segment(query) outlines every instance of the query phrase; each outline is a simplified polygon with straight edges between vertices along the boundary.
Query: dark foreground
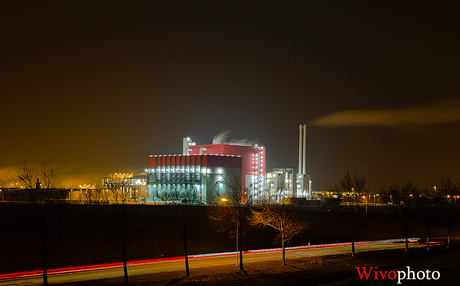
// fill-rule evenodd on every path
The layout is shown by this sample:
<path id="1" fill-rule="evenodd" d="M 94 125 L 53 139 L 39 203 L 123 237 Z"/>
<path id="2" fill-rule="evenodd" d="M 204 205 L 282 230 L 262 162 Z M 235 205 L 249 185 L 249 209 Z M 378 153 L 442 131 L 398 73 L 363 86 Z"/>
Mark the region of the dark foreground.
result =
<path id="1" fill-rule="evenodd" d="M 100 232 L 96 226 L 91 223 L 90 215 L 96 206 L 73 205 L 71 209 L 71 214 L 67 219 L 64 229 L 59 232 L 58 242 L 50 254 L 48 268 L 55 268 L 118 262 L 122 261 L 122 256 L 117 250 L 117 246 Z M 33 214 L 27 206 L 10 206 L 0 205 L 0 223 L 2 231 L 0 238 L 0 273 L 7 273 L 41 269 L 41 251 L 40 242 L 28 220 Z M 128 260 L 137 260 L 183 256 L 183 250 L 181 240 L 174 230 L 163 224 L 166 206 L 159 206 L 147 205 L 142 210 L 140 219 L 143 226 L 140 230 L 138 236 L 128 250 Z M 304 210 L 305 215 L 309 221 L 309 228 L 291 242 L 290 246 L 314 244 L 346 242 L 350 240 L 350 232 L 341 219 L 341 214 L 325 211 Z M 392 214 L 384 213 L 368 213 L 363 216 L 367 223 L 361 227 L 357 234 L 356 241 L 360 241 L 399 238 L 405 236 L 397 221 Z M 213 253 L 235 251 L 235 240 L 226 233 L 217 233 L 214 225 L 209 223 L 189 241 L 189 254 Z M 243 246 L 245 250 L 252 249 L 263 249 L 279 247 L 274 241 L 276 232 L 269 228 L 254 228 L 248 232 Z M 432 228 L 432 237 L 444 237 L 446 230 L 440 226 Z M 425 238 L 426 231 L 422 226 L 410 233 L 410 236 Z M 457 236 L 457 228 L 453 236 Z"/>
<path id="2" fill-rule="evenodd" d="M 408 265 L 415 271 L 425 270 L 439 271 L 441 275 L 438 280 L 411 281 L 407 280 L 402 281 L 402 285 L 456 285 L 459 277 L 458 268 L 460 261 L 460 250 L 457 246 L 452 249 L 447 249 L 443 246 L 437 246 L 428 251 L 424 249 L 410 249 L 408 253 L 403 253 L 401 249 L 394 250 L 366 252 L 358 253 L 356 258 L 342 255 L 288 260 L 288 265 L 282 267 L 280 261 L 271 261 L 256 263 L 246 263 L 245 272 L 240 270 L 235 266 L 221 266 L 209 268 L 193 269 L 191 277 L 184 277 L 184 271 L 175 271 L 149 275 L 149 274 L 130 277 L 130 283 L 123 284 L 121 278 L 73 283 L 67 284 L 72 286 L 89 285 L 217 285 L 397 285 L 397 280 L 383 279 L 375 280 L 372 275 L 369 280 L 359 278 L 356 267 L 377 267 L 382 271 L 398 271 L 405 270 Z"/>

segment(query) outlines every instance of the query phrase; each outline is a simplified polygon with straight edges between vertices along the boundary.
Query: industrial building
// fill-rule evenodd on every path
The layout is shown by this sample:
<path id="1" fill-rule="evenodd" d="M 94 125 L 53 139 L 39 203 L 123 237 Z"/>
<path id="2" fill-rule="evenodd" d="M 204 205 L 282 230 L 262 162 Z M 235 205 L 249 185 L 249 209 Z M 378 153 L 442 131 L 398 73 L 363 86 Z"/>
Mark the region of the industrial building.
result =
<path id="1" fill-rule="evenodd" d="M 147 166 L 147 201 L 192 201 L 211 204 L 216 202 L 226 181 L 233 176 L 241 177 L 242 192 L 249 191 L 254 203 L 280 203 L 285 198 L 299 198 L 312 199 L 312 183 L 309 176 L 306 172 L 306 124 L 299 124 L 299 169 L 290 168 L 276 168 L 271 172 L 266 174 L 266 148 L 255 144 L 214 142 L 214 144 L 197 145 L 189 138 L 183 138 L 183 146 L 182 155 L 149 155 Z"/>

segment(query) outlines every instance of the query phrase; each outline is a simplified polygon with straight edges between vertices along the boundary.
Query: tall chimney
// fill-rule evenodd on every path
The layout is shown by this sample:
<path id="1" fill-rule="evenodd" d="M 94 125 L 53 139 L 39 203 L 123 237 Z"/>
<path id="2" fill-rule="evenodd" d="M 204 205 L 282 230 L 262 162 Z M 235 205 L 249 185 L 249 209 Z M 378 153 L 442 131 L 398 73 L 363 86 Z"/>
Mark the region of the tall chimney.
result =
<path id="1" fill-rule="evenodd" d="M 299 158 L 298 173 L 301 174 L 302 172 L 302 124 L 299 124 Z"/>
<path id="2" fill-rule="evenodd" d="M 307 127 L 306 124 L 303 124 L 303 160 L 302 158 L 303 163 L 302 174 L 306 174 L 307 173 L 306 166 L 306 131 Z"/>

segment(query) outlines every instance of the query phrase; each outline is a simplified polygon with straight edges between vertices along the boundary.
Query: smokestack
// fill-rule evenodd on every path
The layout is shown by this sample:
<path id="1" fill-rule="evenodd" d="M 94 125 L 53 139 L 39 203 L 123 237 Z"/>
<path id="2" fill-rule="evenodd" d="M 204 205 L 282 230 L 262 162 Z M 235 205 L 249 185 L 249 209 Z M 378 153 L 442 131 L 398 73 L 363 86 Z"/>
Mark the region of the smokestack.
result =
<path id="1" fill-rule="evenodd" d="M 307 173 L 306 170 L 306 131 L 307 127 L 306 124 L 303 124 L 303 163 L 302 174 L 306 174 Z"/>
<path id="2" fill-rule="evenodd" d="M 302 128 L 303 130 L 302 125 L 303 124 L 299 124 L 299 152 L 298 173 L 301 174 L 302 172 Z"/>

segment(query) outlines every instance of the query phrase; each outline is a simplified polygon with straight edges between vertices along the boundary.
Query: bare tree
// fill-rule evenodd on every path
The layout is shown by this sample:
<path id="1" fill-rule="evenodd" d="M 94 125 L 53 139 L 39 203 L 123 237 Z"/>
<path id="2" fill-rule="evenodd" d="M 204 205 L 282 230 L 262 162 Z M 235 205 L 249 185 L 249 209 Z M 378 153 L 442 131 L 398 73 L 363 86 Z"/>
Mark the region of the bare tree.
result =
<path id="1" fill-rule="evenodd" d="M 352 256 L 355 257 L 355 242 L 357 231 L 364 225 L 363 214 L 366 209 L 363 198 L 370 189 L 366 186 L 367 182 L 364 176 L 359 174 L 356 171 L 352 177 L 348 169 L 343 175 L 334 186 L 330 187 L 329 191 L 338 195 L 338 199 L 334 200 L 328 200 L 326 205 L 330 208 L 343 214 L 342 217 L 350 231 L 351 244 L 352 248 Z M 348 193 L 348 198 L 344 201 L 345 196 L 342 195 Z"/>
<path id="2" fill-rule="evenodd" d="M 460 193 L 459 188 L 459 184 L 453 182 L 449 176 L 441 177 L 441 181 L 438 190 L 440 191 L 435 195 L 440 199 L 441 205 L 441 219 L 446 227 L 448 232 L 447 237 L 447 247 L 449 248 L 451 244 L 451 234 L 460 218 L 460 204 L 459 206 L 460 199 L 458 199 Z"/>
<path id="3" fill-rule="evenodd" d="M 94 205 L 94 212 L 90 218 L 90 222 L 96 225 L 97 229 L 111 241 L 116 245 L 118 250 L 122 256 L 123 262 L 124 278 L 124 282 L 128 283 L 127 258 L 127 253 L 134 240 L 139 236 L 142 229 L 140 218 L 140 214 L 143 204 L 129 204 L 126 193 L 114 191 L 115 196 L 121 196 L 115 198 L 116 203 L 110 204 L 108 200 L 98 205 Z"/>
<path id="4" fill-rule="evenodd" d="M 94 184 L 92 189 L 87 189 L 85 193 L 84 200 L 86 204 L 99 204 L 99 203 L 107 201 L 107 193 L 103 186 L 101 182 L 97 182 L 99 183 Z"/>
<path id="5" fill-rule="evenodd" d="M 111 189 L 111 194 L 112 202 L 115 204 L 126 204 L 130 202 L 130 195 L 128 192 L 124 191 L 121 189 L 113 189 L 112 191 Z"/>
<path id="6" fill-rule="evenodd" d="M 14 184 L 13 186 L 23 189 L 36 189 L 39 187 L 45 189 L 55 188 L 55 178 L 54 169 L 48 166 L 42 162 L 39 172 L 29 166 L 28 159 L 25 159 L 22 165 L 15 168 L 14 172 L 7 172 L 7 180 Z M 38 182 L 41 185 L 37 185 Z"/>
<path id="7" fill-rule="evenodd" d="M 113 202 L 114 203 L 126 203 L 130 201 L 130 187 L 129 180 L 125 178 L 118 178 L 120 179 L 114 181 L 110 181 L 107 185 L 109 192 L 110 190 L 110 195 Z"/>
<path id="8" fill-rule="evenodd" d="M 421 197 L 420 194 L 418 198 L 414 198 L 416 203 L 418 216 L 421 223 L 425 226 L 427 235 L 426 240 L 426 249 L 429 250 L 430 246 L 430 231 L 433 225 L 439 220 L 440 216 L 440 204 L 436 198 L 430 197 Z"/>
<path id="9" fill-rule="evenodd" d="M 298 235 L 308 227 L 307 221 L 293 212 L 293 209 L 284 204 L 280 205 L 266 205 L 259 209 L 252 209 L 251 223 L 256 226 L 263 227 L 268 226 L 273 228 L 279 232 L 275 239 L 275 242 L 281 242 L 282 250 L 282 265 L 286 265 L 285 258 L 285 245 L 293 238 Z"/>
<path id="10" fill-rule="evenodd" d="M 218 231 L 223 232 L 228 232 L 231 236 L 235 236 L 237 240 L 237 248 L 239 252 L 239 266 L 242 271 L 244 271 L 243 262 L 243 242 L 247 231 L 251 226 L 250 222 L 252 198 L 248 189 L 243 188 L 240 176 L 234 175 L 224 184 L 225 188 L 222 193 L 222 200 L 223 206 L 218 207 L 212 211 L 211 211 L 209 216 L 212 221 L 214 221 Z"/>
<path id="11" fill-rule="evenodd" d="M 186 277 L 190 276 L 190 272 L 188 258 L 188 241 L 197 233 L 201 230 L 207 221 L 208 217 L 207 216 L 206 208 L 202 206 L 198 206 L 189 203 L 185 204 L 175 204 L 169 205 L 164 207 L 165 213 L 163 224 L 167 227 L 172 227 L 179 235 L 181 239 L 184 252 L 185 261 L 185 265 Z"/>
<path id="12" fill-rule="evenodd" d="M 19 186 L 22 191 L 22 196 L 21 200 L 28 203 L 32 210 L 32 216 L 28 217 L 23 217 L 23 213 L 17 214 L 22 220 L 32 231 L 32 235 L 39 238 L 41 243 L 43 278 L 43 284 L 48 286 L 48 262 L 50 253 L 58 244 L 61 240 L 66 218 L 69 210 L 69 206 L 66 199 L 68 194 L 65 190 L 54 189 L 55 178 L 53 168 L 49 167 L 43 162 L 40 171 L 36 171 L 30 167 L 26 158 L 22 166 L 16 168 L 14 172 L 9 174 L 9 180 Z"/>
<path id="13" fill-rule="evenodd" d="M 409 232 L 415 229 L 419 226 L 420 222 L 418 216 L 418 208 L 416 198 L 420 196 L 420 191 L 416 184 L 411 180 L 402 185 L 403 186 L 397 185 L 390 186 L 388 193 L 390 205 L 389 206 L 391 210 L 396 216 L 399 223 L 403 229 L 405 234 L 405 252 L 409 251 L 408 250 L 408 242 Z"/>
<path id="14" fill-rule="evenodd" d="M 84 201 L 85 204 L 92 204 L 96 203 L 96 194 L 95 190 L 88 189 L 90 190 L 86 190 L 80 197 L 80 199 Z"/>

